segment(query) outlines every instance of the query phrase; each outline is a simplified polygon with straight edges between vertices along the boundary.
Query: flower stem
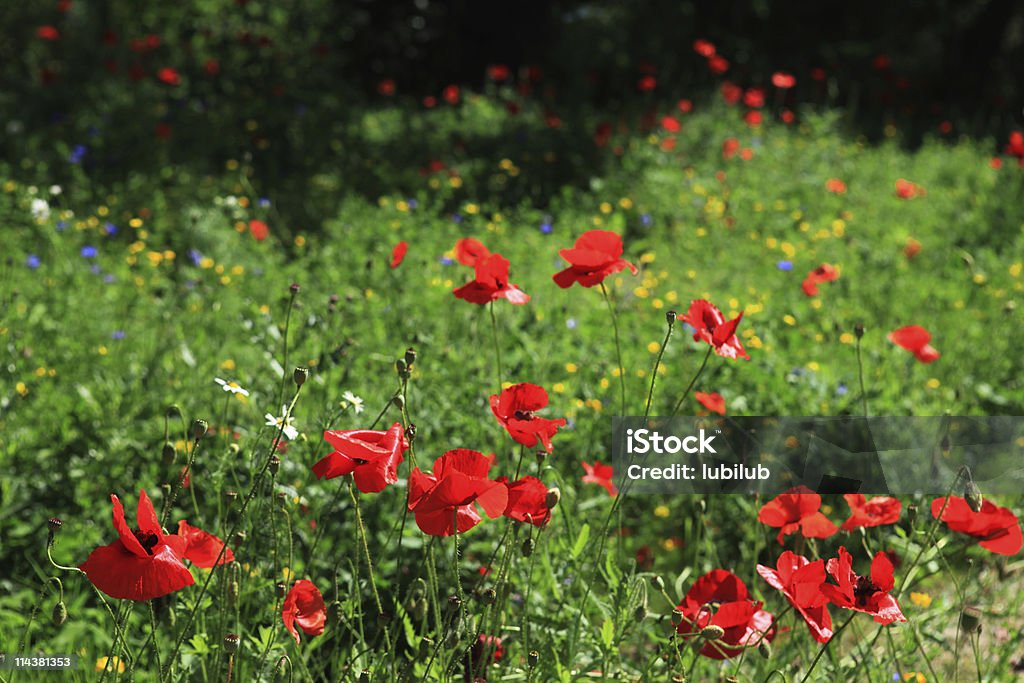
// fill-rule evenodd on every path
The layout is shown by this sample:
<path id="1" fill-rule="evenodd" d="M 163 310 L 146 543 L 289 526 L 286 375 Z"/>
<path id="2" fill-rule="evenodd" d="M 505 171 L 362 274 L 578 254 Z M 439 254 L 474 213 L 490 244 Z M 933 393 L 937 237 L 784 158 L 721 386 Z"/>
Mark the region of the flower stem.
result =
<path id="1" fill-rule="evenodd" d="M 499 395 L 502 390 L 504 373 L 503 372 L 498 332 L 495 310 L 494 309 L 494 300 L 489 303 L 489 309 L 493 335 L 493 345 L 495 354 L 498 391 Z"/>
<path id="2" fill-rule="evenodd" d="M 288 364 L 290 319 L 298 291 L 297 285 L 290 288 L 290 297 L 287 310 L 283 336 L 283 362 L 282 367 L 284 370 L 279 393 L 278 403 L 283 405 L 285 388 L 289 379 L 287 370 Z"/>
<path id="3" fill-rule="evenodd" d="M 799 683 L 806 683 L 810 678 L 811 674 L 822 657 L 828 649 L 831 643 L 839 638 L 838 637 L 855 616 L 853 612 L 842 625 L 835 631 L 830 639 L 823 644 L 812 662 L 810 667 Z"/>
<path id="4" fill-rule="evenodd" d="M 671 414 L 674 417 L 679 411 L 688 395 L 703 372 L 707 364 L 714 347 L 709 344 L 708 349 L 698 370 L 691 380 L 685 391 L 676 404 Z"/>
<path id="5" fill-rule="evenodd" d="M 625 395 L 625 370 L 623 366 L 619 330 L 616 312 L 607 289 L 602 281 L 600 285 L 602 293 L 608 307 L 613 327 L 619 374 L 620 386 L 620 415 L 625 415 L 626 406 Z"/>
<path id="6" fill-rule="evenodd" d="M 675 318 L 674 314 L 670 314 L 668 321 L 668 325 L 665 337 L 662 343 L 652 371 L 650 386 L 644 413 L 644 418 L 649 417 L 658 371 L 667 346 L 674 330 Z"/>
<path id="7" fill-rule="evenodd" d="M 858 373 L 861 397 L 863 408 L 864 417 L 868 418 L 868 410 L 867 397 L 865 387 L 863 366 L 861 348 L 861 340 L 859 336 L 856 341 L 856 355 L 858 367 Z"/>

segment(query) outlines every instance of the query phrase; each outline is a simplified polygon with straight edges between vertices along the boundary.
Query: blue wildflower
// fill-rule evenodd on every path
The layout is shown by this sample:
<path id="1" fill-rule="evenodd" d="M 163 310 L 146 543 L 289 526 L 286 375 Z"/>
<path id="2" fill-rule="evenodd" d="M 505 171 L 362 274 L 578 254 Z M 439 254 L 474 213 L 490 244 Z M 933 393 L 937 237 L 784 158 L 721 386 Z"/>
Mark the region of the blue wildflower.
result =
<path id="1" fill-rule="evenodd" d="M 551 234 L 553 230 L 553 226 L 549 219 L 543 221 L 540 226 L 540 230 L 542 234 Z"/>
<path id="2" fill-rule="evenodd" d="M 453 265 L 454 261 L 454 260 L 446 256 L 442 256 L 439 260 L 439 261 L 442 265 L 447 266 Z"/>
<path id="3" fill-rule="evenodd" d="M 258 199 L 258 206 L 262 208 L 267 208 L 271 206 L 271 202 L 267 197 L 262 197 Z"/>
<path id="4" fill-rule="evenodd" d="M 788 260 L 780 260 L 776 265 L 779 270 L 786 271 L 791 271 L 794 266 L 793 262 Z"/>
<path id="5" fill-rule="evenodd" d="M 848 386 L 844 383 L 839 383 L 836 389 L 837 395 L 842 396 L 848 394 Z"/>
<path id="6" fill-rule="evenodd" d="M 578 324 L 575 318 L 570 318 L 566 320 L 566 325 L 568 329 L 572 330 L 576 329 Z"/>
<path id="7" fill-rule="evenodd" d="M 649 213 L 643 213 L 640 218 L 642 225 L 646 227 L 651 225 L 653 219 Z"/>
<path id="8" fill-rule="evenodd" d="M 122 330 L 116 330 L 111 334 L 111 338 L 115 340 L 122 340 L 125 336 L 125 332 Z"/>
<path id="9" fill-rule="evenodd" d="M 110 222 L 106 222 L 104 226 L 104 230 L 107 235 L 115 235 L 118 233 L 118 229 L 116 225 Z"/>
<path id="10" fill-rule="evenodd" d="M 190 249 L 188 253 L 188 257 L 194 266 L 199 266 L 203 258 L 202 253 L 195 249 Z"/>
<path id="11" fill-rule="evenodd" d="M 68 162 L 76 165 L 81 163 L 87 152 L 87 146 L 80 144 L 76 144 L 73 148 L 68 158 Z"/>
<path id="12" fill-rule="evenodd" d="M 42 264 L 38 256 L 34 254 L 29 254 L 26 259 L 25 263 L 28 268 L 33 269 L 37 268 Z"/>
<path id="13" fill-rule="evenodd" d="M 83 258 L 94 258 L 98 255 L 98 251 L 95 246 L 87 245 L 83 246 L 80 253 Z"/>
<path id="14" fill-rule="evenodd" d="M 454 213 L 453 215 L 452 213 L 452 219 L 454 223 L 461 224 L 463 221 L 463 217 L 462 215 L 458 213 Z"/>

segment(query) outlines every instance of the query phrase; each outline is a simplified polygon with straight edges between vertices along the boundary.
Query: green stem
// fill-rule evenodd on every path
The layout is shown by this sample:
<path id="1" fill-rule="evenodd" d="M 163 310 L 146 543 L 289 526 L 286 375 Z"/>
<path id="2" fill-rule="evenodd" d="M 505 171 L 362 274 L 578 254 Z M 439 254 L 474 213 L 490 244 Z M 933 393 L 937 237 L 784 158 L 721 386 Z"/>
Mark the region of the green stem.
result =
<path id="1" fill-rule="evenodd" d="M 838 637 L 855 616 L 853 612 L 842 625 L 835 631 L 830 639 L 823 644 L 812 662 L 810 667 L 803 677 L 800 683 L 806 683 L 810 678 L 811 674 L 822 657 L 828 649 L 831 643 L 838 640 Z"/>
<path id="2" fill-rule="evenodd" d="M 498 393 L 502 392 L 504 375 L 503 371 L 495 310 L 494 309 L 494 300 L 489 303 L 489 309 L 493 335 L 493 344 L 496 362 Z"/>
<path id="3" fill-rule="evenodd" d="M 868 418 L 868 410 L 867 397 L 865 387 L 861 348 L 861 338 L 858 336 L 856 343 L 856 355 L 858 367 L 858 373 L 861 397 L 863 407 L 864 417 Z"/>
<path id="4" fill-rule="evenodd" d="M 674 416 L 678 413 L 688 395 L 703 372 L 714 349 L 714 346 L 709 344 L 708 349 L 697 372 L 693 377 L 672 411 L 671 415 Z"/>
<path id="5" fill-rule="evenodd" d="M 600 285 L 602 293 L 608 307 L 613 327 L 619 373 L 620 387 L 620 415 L 625 415 L 626 402 L 625 395 L 625 370 L 623 365 L 619 331 L 616 312 L 607 289 L 602 281 Z"/>
<path id="6" fill-rule="evenodd" d="M 286 314 L 286 318 L 283 336 L 283 365 L 284 373 L 279 391 L 278 403 L 283 404 L 285 388 L 289 379 L 287 373 L 289 349 L 289 339 L 290 319 L 298 291 L 298 287 L 294 285 L 290 287 L 290 298 Z"/>
<path id="7" fill-rule="evenodd" d="M 650 386 L 645 408 L 644 415 L 645 420 L 649 417 L 658 371 L 665 351 L 673 332 L 676 318 L 674 313 L 670 313 L 668 319 L 668 328 L 664 339 L 662 343 L 652 371 Z"/>

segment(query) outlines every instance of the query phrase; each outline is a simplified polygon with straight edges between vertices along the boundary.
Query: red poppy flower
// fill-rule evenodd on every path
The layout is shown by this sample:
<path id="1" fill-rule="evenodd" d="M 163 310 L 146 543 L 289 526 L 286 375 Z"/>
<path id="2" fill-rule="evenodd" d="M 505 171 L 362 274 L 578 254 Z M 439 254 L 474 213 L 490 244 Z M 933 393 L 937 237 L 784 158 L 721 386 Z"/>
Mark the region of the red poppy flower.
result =
<path id="1" fill-rule="evenodd" d="M 549 401 L 548 394 L 544 388 L 531 383 L 520 383 L 504 389 L 501 394 L 490 396 L 490 404 L 494 415 L 507 430 L 514 441 L 527 447 L 535 447 L 539 440 L 550 454 L 553 449 L 551 439 L 560 427 L 568 424 L 564 418 L 554 419 L 537 417 L 533 413 L 546 407 Z"/>
<path id="2" fill-rule="evenodd" d="M 763 121 L 763 116 L 760 111 L 754 110 L 749 110 L 744 116 L 744 120 L 749 127 L 757 127 L 761 125 Z"/>
<path id="3" fill-rule="evenodd" d="M 140 492 L 137 513 L 138 529 L 130 529 L 126 521 L 123 506 L 116 495 L 110 495 L 113 506 L 113 525 L 120 537 L 109 545 L 97 547 L 79 567 L 99 590 L 113 598 L 143 601 L 163 596 L 194 584 L 193 576 L 181 561 L 186 545 L 185 540 L 176 535 L 163 534 L 153 505 L 144 490 Z"/>
<path id="4" fill-rule="evenodd" d="M 811 69 L 810 73 L 813 80 L 821 82 L 825 80 L 827 76 L 827 73 L 825 69 L 820 67 L 816 67 Z"/>
<path id="5" fill-rule="evenodd" d="M 847 184 L 838 178 L 831 178 L 826 181 L 826 190 L 835 194 L 845 194 L 847 190 Z"/>
<path id="6" fill-rule="evenodd" d="M 697 401 L 709 411 L 717 413 L 724 416 L 726 412 L 726 405 L 725 400 L 718 392 L 706 393 L 697 391 L 694 395 Z"/>
<path id="7" fill-rule="evenodd" d="M 730 105 L 734 105 L 738 103 L 742 97 L 743 89 L 739 86 L 729 81 L 724 81 L 721 87 L 721 93 L 725 102 Z"/>
<path id="8" fill-rule="evenodd" d="M 551 511 L 547 506 L 547 499 L 548 491 L 546 485 L 540 480 L 532 476 L 526 476 L 511 483 L 507 477 L 500 477 L 495 480 L 505 484 L 508 489 L 508 502 L 503 515 L 512 519 L 539 527 L 545 526 L 551 518 Z"/>
<path id="9" fill-rule="evenodd" d="M 506 81 L 509 77 L 510 71 L 509 67 L 503 64 L 496 64 L 488 67 L 487 72 L 489 80 L 499 83 Z"/>
<path id="10" fill-rule="evenodd" d="M 765 97 L 764 90 L 758 87 L 754 87 L 745 91 L 743 95 L 743 101 L 745 106 L 752 108 L 760 108 L 764 106 L 765 102 Z"/>
<path id="11" fill-rule="evenodd" d="M 230 547 L 225 550 L 223 557 L 219 555 L 226 544 L 220 538 L 199 528 L 189 525 L 185 519 L 178 522 L 178 530 L 177 535 L 185 541 L 185 548 L 182 558 L 189 561 L 195 566 L 204 569 L 234 561 L 234 556 Z M 220 556 L 220 562 L 216 561 Z"/>
<path id="12" fill-rule="evenodd" d="M 716 54 L 716 48 L 711 42 L 701 39 L 696 39 L 693 44 L 693 48 L 696 53 L 706 58 L 710 58 Z"/>
<path id="13" fill-rule="evenodd" d="M 917 256 L 922 247 L 921 242 L 912 237 L 909 237 L 904 247 L 904 256 L 909 260 Z"/>
<path id="14" fill-rule="evenodd" d="M 926 195 L 925 189 L 920 185 L 904 179 L 897 179 L 895 183 L 895 191 L 897 196 L 902 199 L 912 199 Z"/>
<path id="15" fill-rule="evenodd" d="M 870 577 L 857 575 L 852 568 L 852 557 L 845 547 L 839 546 L 839 558 L 830 558 L 827 563 L 827 571 L 837 581 L 838 585 L 822 583 L 820 589 L 835 606 L 862 612 L 871 615 L 877 623 L 884 625 L 899 621 L 906 621 L 897 601 L 889 592 L 894 587 L 893 566 L 885 552 L 878 552 L 872 561 Z"/>
<path id="16" fill-rule="evenodd" d="M 664 116 L 661 121 L 661 125 L 664 130 L 669 133 L 678 133 L 681 129 L 680 121 L 672 116 Z"/>
<path id="17" fill-rule="evenodd" d="M 852 513 L 850 517 L 842 526 L 842 530 L 849 531 L 862 527 L 866 528 L 898 523 L 901 512 L 901 503 L 898 499 L 887 496 L 877 496 L 868 501 L 862 493 L 844 494 L 844 498 L 851 509 Z"/>
<path id="18" fill-rule="evenodd" d="M 481 260 L 491 255 L 491 253 L 483 243 L 475 238 L 467 237 L 459 240 L 454 247 L 455 257 L 458 262 L 463 265 L 473 267 Z"/>
<path id="19" fill-rule="evenodd" d="M 657 87 L 657 81 L 655 77 L 651 75 L 645 75 L 637 82 L 637 89 L 642 92 L 651 92 Z"/>
<path id="20" fill-rule="evenodd" d="M 818 285 L 822 283 L 834 281 L 839 278 L 839 270 L 832 265 L 827 263 L 823 263 L 810 272 L 803 281 L 802 288 L 805 294 L 810 297 L 816 296 L 819 292 Z"/>
<path id="21" fill-rule="evenodd" d="M 1018 518 L 1010 509 L 997 506 L 987 500 L 983 501 L 981 510 L 976 513 L 972 511 L 964 498 L 954 496 L 949 498 L 941 518 L 951 530 L 980 539 L 980 546 L 994 553 L 1002 555 L 1013 555 L 1019 552 L 1022 546 L 1022 534 Z M 932 501 L 932 515 L 938 516 L 946 499 L 941 497 Z"/>
<path id="22" fill-rule="evenodd" d="M 692 112 L 693 108 L 693 102 L 688 99 L 682 99 L 676 104 L 679 111 L 683 113 L 688 113 Z"/>
<path id="23" fill-rule="evenodd" d="M 487 478 L 492 463 L 491 459 L 476 451 L 465 449 L 456 449 L 447 452 L 434 462 L 433 474 L 424 473 L 416 467 L 409 476 L 408 509 L 414 512 L 417 524 L 424 533 L 437 536 L 449 536 L 454 533 L 457 518 L 457 532 L 462 533 L 476 526 L 482 519 L 477 509 L 477 505 L 492 519 L 503 514 L 508 505 L 508 489 L 504 483 Z"/>
<path id="24" fill-rule="evenodd" d="M 749 357 L 735 333 L 737 327 L 743 316 L 742 310 L 734 320 L 726 321 L 724 316 L 718 308 L 706 300 L 693 300 L 687 312 L 681 319 L 695 329 L 693 340 L 704 341 L 712 346 L 717 354 L 726 358 L 735 359 L 739 357 L 749 361 Z"/>
<path id="25" fill-rule="evenodd" d="M 613 467 L 596 461 L 592 465 L 584 461 L 582 465 L 585 471 L 585 475 L 581 478 L 581 482 L 597 484 L 605 488 L 610 496 L 616 496 L 619 490 L 613 482 Z"/>
<path id="26" fill-rule="evenodd" d="M 781 494 L 761 507 L 758 516 L 758 521 L 768 526 L 781 528 L 777 537 L 780 546 L 783 542 L 783 538 L 799 531 L 804 538 L 827 538 L 837 533 L 838 529 L 820 510 L 821 502 L 820 496 L 801 484 Z"/>
<path id="27" fill-rule="evenodd" d="M 429 95 L 424 97 L 422 101 L 425 108 L 431 109 L 437 105 L 437 98 Z"/>
<path id="28" fill-rule="evenodd" d="M 784 551 L 777 560 L 776 570 L 758 563 L 757 568 L 758 574 L 773 587 L 780 591 L 797 611 L 806 623 L 814 639 L 820 643 L 827 642 L 832 636 L 832 620 L 827 608 L 828 598 L 821 592 L 820 587 L 826 580 L 824 560 L 811 561 L 790 551 Z"/>
<path id="29" fill-rule="evenodd" d="M 393 96 L 396 91 L 396 85 L 393 79 L 383 79 L 378 82 L 377 89 L 378 93 L 386 97 Z"/>
<path id="30" fill-rule="evenodd" d="M 390 268 L 393 269 L 397 268 L 402 262 L 408 250 L 408 243 L 405 241 L 400 241 L 393 249 L 390 264 Z"/>
<path id="31" fill-rule="evenodd" d="M 325 431 L 324 438 L 335 450 L 312 466 L 312 470 L 318 479 L 330 479 L 352 473 L 357 488 L 364 493 L 380 492 L 387 485 L 397 482 L 397 467 L 404 459 L 404 452 L 410 447 L 400 422 L 394 422 L 387 431 L 359 430 Z"/>
<path id="32" fill-rule="evenodd" d="M 621 258 L 623 251 L 622 239 L 618 234 L 605 230 L 589 230 L 581 235 L 576 241 L 572 249 L 560 249 L 559 254 L 570 266 L 552 276 L 555 282 L 560 288 L 567 288 L 576 283 L 588 288 L 602 283 L 606 277 L 627 268 L 635 275 L 639 271 L 635 265 Z"/>
<path id="33" fill-rule="evenodd" d="M 918 360 L 923 363 L 930 363 L 940 358 L 940 353 L 930 345 L 931 335 L 925 328 L 917 325 L 910 325 L 895 330 L 887 335 L 888 340 L 913 353 Z"/>
<path id="34" fill-rule="evenodd" d="M 507 299 L 511 304 L 521 305 L 529 302 L 530 296 L 508 281 L 510 262 L 499 254 L 492 254 L 477 261 L 475 265 L 475 279 L 452 291 L 457 298 L 476 304 L 483 305 L 502 298 Z"/>
<path id="35" fill-rule="evenodd" d="M 450 85 L 443 88 L 442 95 L 443 99 L 449 104 L 454 105 L 458 103 L 460 98 L 460 88 L 456 85 Z"/>
<path id="36" fill-rule="evenodd" d="M 264 241 L 269 235 L 269 229 L 266 223 L 260 220 L 249 220 L 249 228 L 250 232 L 255 239 L 260 242 Z"/>
<path id="37" fill-rule="evenodd" d="M 716 54 L 709 58 L 707 63 L 710 71 L 714 74 L 719 75 L 723 74 L 729 70 L 730 66 L 730 62 L 725 58 Z"/>
<path id="38" fill-rule="evenodd" d="M 610 123 L 606 122 L 600 122 L 595 130 L 594 137 L 594 142 L 596 146 L 603 147 L 607 144 L 611 137 L 612 133 L 612 127 Z"/>
<path id="39" fill-rule="evenodd" d="M 783 89 L 789 89 L 794 87 L 796 83 L 796 78 L 791 74 L 784 72 L 774 72 L 771 78 L 772 83 L 776 88 Z"/>
<path id="40" fill-rule="evenodd" d="M 722 153 L 723 159 L 729 160 L 736 155 L 740 148 L 740 142 L 735 138 L 728 138 L 723 142 L 722 149 Z"/>
<path id="41" fill-rule="evenodd" d="M 326 620 L 326 607 L 321 593 L 313 583 L 302 578 L 294 583 L 283 603 L 282 614 L 283 621 L 287 629 L 293 636 L 298 645 L 300 638 L 296 625 L 308 636 L 317 636 L 323 633 Z"/>
<path id="42" fill-rule="evenodd" d="M 157 137 L 163 140 L 167 140 L 171 137 L 173 130 L 170 124 L 161 121 L 156 124 L 154 128 L 154 132 Z"/>
<path id="43" fill-rule="evenodd" d="M 166 67 L 159 70 L 156 75 L 157 79 L 163 83 L 168 85 L 175 86 L 179 85 L 181 81 L 180 75 L 178 73 L 174 68 Z"/>
<path id="44" fill-rule="evenodd" d="M 1024 134 L 1020 131 L 1013 131 L 1009 136 L 1009 141 L 1005 149 L 1005 154 L 1017 157 L 1020 161 L 1024 162 Z"/>
<path id="45" fill-rule="evenodd" d="M 484 676 L 476 677 L 476 673 L 483 673 L 486 668 L 492 664 L 501 660 L 505 654 L 501 638 L 496 636 L 486 635 L 481 633 L 471 648 L 467 660 L 467 669 L 465 673 L 465 681 L 487 681 Z"/>
<path id="46" fill-rule="evenodd" d="M 45 25 L 37 28 L 36 34 L 38 38 L 48 41 L 57 41 L 60 37 L 60 33 L 58 29 L 50 25 Z"/>
<path id="47" fill-rule="evenodd" d="M 733 657 L 744 650 L 739 646 L 753 645 L 763 640 L 769 642 L 775 637 L 774 616 L 761 609 L 762 602 L 751 600 L 746 586 L 739 577 L 723 569 L 714 569 L 696 580 L 676 609 L 683 614 L 676 631 L 686 640 L 697 637 L 692 634 L 712 625 L 722 628 L 725 634 L 717 640 L 707 642 L 700 651 L 700 655 L 719 660 Z"/>
<path id="48" fill-rule="evenodd" d="M 205 62 L 204 67 L 204 71 L 210 76 L 215 76 L 220 73 L 221 68 L 218 60 L 211 58 Z"/>
<path id="49" fill-rule="evenodd" d="M 795 120 L 795 116 L 794 112 L 788 109 L 783 109 L 780 114 L 780 118 L 786 125 L 792 124 Z"/>

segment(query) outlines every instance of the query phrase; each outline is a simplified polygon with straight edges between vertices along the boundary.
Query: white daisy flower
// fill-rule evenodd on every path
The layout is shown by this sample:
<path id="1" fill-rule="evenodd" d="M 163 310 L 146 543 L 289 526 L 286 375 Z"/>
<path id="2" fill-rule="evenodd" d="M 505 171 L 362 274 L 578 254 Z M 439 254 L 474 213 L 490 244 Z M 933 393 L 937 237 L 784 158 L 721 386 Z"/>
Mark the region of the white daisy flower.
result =
<path id="1" fill-rule="evenodd" d="M 354 410 L 357 415 L 364 411 L 364 400 L 350 391 L 345 391 L 343 394 L 343 398 Z"/>
<path id="2" fill-rule="evenodd" d="M 215 378 L 215 382 L 222 387 L 223 391 L 246 397 L 250 395 L 248 391 L 242 387 L 235 381 L 229 381 L 219 378 Z"/>
<path id="3" fill-rule="evenodd" d="M 36 220 L 41 221 L 47 220 L 50 215 L 50 208 L 48 203 L 45 199 L 37 198 L 31 201 L 30 211 L 32 215 Z"/>
<path id="4" fill-rule="evenodd" d="M 287 420 L 283 419 L 287 412 L 287 407 L 282 405 L 281 417 L 277 417 L 270 413 L 265 414 L 266 423 L 265 424 L 282 430 L 285 437 L 290 440 L 294 440 L 299 434 L 298 430 L 292 425 L 293 417 L 288 415 Z"/>

